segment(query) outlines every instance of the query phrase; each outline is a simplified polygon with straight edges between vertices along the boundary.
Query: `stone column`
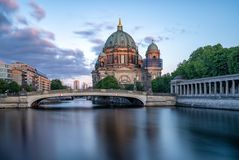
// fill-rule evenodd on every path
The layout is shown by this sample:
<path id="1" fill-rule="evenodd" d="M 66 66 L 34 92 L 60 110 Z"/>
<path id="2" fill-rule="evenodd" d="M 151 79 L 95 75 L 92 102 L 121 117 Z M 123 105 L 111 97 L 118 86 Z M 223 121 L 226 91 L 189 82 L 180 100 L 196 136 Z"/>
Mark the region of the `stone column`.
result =
<path id="1" fill-rule="evenodd" d="M 228 80 L 226 80 L 226 95 L 228 95 L 228 89 L 229 91 L 228 86 Z"/>
<path id="2" fill-rule="evenodd" d="M 214 94 L 217 94 L 217 82 L 214 82 Z"/>
<path id="3" fill-rule="evenodd" d="M 182 85 L 180 83 L 179 88 L 180 95 L 182 95 Z"/>
<path id="4" fill-rule="evenodd" d="M 176 84 L 176 94 L 179 95 L 179 86 L 180 85 Z"/>
<path id="5" fill-rule="evenodd" d="M 199 94 L 202 95 L 202 86 L 200 82 L 199 85 Z"/>
<path id="6" fill-rule="evenodd" d="M 204 84 L 204 94 L 208 94 L 207 93 L 206 81 Z"/>
<path id="7" fill-rule="evenodd" d="M 184 95 L 186 95 L 186 85 L 183 85 L 184 89 Z"/>
<path id="8" fill-rule="evenodd" d="M 187 84 L 187 95 L 189 95 L 189 84 Z"/>
<path id="9" fill-rule="evenodd" d="M 223 94 L 222 83 L 222 81 L 220 81 L 220 94 Z"/>
<path id="10" fill-rule="evenodd" d="M 191 85 L 191 95 L 193 95 L 193 84 L 189 84 Z"/>
<path id="11" fill-rule="evenodd" d="M 235 95 L 235 80 L 232 80 L 232 95 Z"/>
<path id="12" fill-rule="evenodd" d="M 181 85 L 182 89 L 181 87 L 182 91 L 182 96 L 184 94 L 184 90 L 183 85 Z"/>
<path id="13" fill-rule="evenodd" d="M 173 85 L 171 83 L 170 88 L 170 93 L 173 94 Z"/>
<path id="14" fill-rule="evenodd" d="M 195 83 L 195 95 L 198 95 L 198 90 L 197 83 Z"/>
<path id="15" fill-rule="evenodd" d="M 211 86 L 211 82 L 209 82 L 209 95 L 211 95 L 211 90 L 212 90 Z"/>

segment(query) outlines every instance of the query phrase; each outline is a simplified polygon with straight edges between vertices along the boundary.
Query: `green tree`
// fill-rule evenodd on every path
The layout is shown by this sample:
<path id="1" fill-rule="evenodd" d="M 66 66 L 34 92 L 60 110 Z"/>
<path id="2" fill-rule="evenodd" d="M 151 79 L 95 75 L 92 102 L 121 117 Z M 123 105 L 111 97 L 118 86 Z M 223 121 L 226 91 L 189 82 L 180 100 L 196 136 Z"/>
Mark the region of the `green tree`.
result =
<path id="1" fill-rule="evenodd" d="M 51 90 L 55 90 L 66 89 L 66 86 L 63 86 L 61 81 L 59 79 L 55 79 L 51 81 Z"/>
<path id="2" fill-rule="evenodd" d="M 155 94 L 155 92 L 165 93 L 169 93 L 170 91 L 170 81 L 172 80 L 172 76 L 170 74 L 166 74 L 161 77 L 158 77 L 155 79 L 151 81 L 152 90 Z"/>
<path id="3" fill-rule="evenodd" d="M 125 84 L 124 87 L 125 90 L 129 90 L 133 91 L 134 89 L 134 84 Z"/>
<path id="4" fill-rule="evenodd" d="M 228 58 L 229 72 L 231 74 L 238 74 L 239 72 L 239 47 L 234 47 L 230 49 L 230 54 Z"/>
<path id="5" fill-rule="evenodd" d="M 0 93 L 5 93 L 8 89 L 8 84 L 6 80 L 0 79 Z"/>
<path id="6" fill-rule="evenodd" d="M 190 79 L 207 77 L 216 76 L 222 75 L 239 73 L 239 47 L 225 48 L 223 48 L 221 44 L 216 44 L 218 45 L 210 46 L 210 45 L 203 47 L 201 47 L 194 51 L 190 56 L 188 60 L 184 60 L 183 62 L 179 64 L 177 68 L 172 74 L 173 77 L 180 75 L 184 77 L 186 79 Z"/>
<path id="7" fill-rule="evenodd" d="M 143 91 L 144 89 L 144 87 L 142 83 L 140 82 L 136 82 L 136 90 L 139 91 Z"/>
<path id="8" fill-rule="evenodd" d="M 120 86 L 117 80 L 114 76 L 108 76 L 104 78 L 97 83 L 96 86 L 97 89 L 120 89 Z"/>
<path id="9" fill-rule="evenodd" d="M 20 86 L 16 83 L 18 82 L 12 81 L 10 83 L 9 81 L 8 88 L 9 93 L 18 93 L 20 90 Z"/>
<path id="10" fill-rule="evenodd" d="M 136 90 L 139 91 L 143 91 L 144 89 L 143 84 L 140 82 L 136 82 L 135 86 L 136 84 Z M 134 84 L 125 84 L 124 87 L 125 90 L 129 90 L 133 91 L 134 89 Z"/>
<path id="11" fill-rule="evenodd" d="M 26 85 L 22 85 L 21 87 L 21 91 L 22 90 L 29 92 L 33 91 L 33 89 L 32 85 L 24 84 Z"/>

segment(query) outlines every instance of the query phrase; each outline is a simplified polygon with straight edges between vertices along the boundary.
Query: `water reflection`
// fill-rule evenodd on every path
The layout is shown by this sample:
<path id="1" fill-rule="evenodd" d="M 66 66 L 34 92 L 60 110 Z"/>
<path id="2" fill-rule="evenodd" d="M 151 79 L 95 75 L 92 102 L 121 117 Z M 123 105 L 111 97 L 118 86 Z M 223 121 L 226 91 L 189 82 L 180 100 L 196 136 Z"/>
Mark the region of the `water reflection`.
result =
<path id="1" fill-rule="evenodd" d="M 92 109 L 92 104 L 88 101 L 81 102 L 80 100 L 62 104 L 51 105 L 52 108 L 56 107 L 57 109 L 46 110 L 42 109 L 10 110 L 0 110 L 0 159 L 85 159 L 100 159 L 104 160 L 109 159 L 137 159 L 141 160 L 150 159 L 164 159 L 168 160 L 181 159 L 239 159 L 239 112 L 209 110 L 166 108 L 106 109 Z M 87 109 L 60 110 L 59 108 L 72 106 L 77 107 L 77 103 Z"/>

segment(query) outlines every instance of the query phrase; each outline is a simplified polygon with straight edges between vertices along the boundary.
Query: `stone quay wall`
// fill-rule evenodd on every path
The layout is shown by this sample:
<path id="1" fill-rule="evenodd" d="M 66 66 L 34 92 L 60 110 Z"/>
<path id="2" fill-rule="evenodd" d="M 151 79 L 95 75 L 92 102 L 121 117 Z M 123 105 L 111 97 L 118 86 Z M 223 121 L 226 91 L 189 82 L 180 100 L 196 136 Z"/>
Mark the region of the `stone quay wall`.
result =
<path id="1" fill-rule="evenodd" d="M 147 98 L 146 105 L 144 106 L 149 107 L 153 107 L 168 106 L 175 106 L 176 102 L 176 97 L 171 95 L 155 96 L 157 95 L 148 95 Z"/>
<path id="2" fill-rule="evenodd" d="M 177 97 L 176 104 L 177 106 L 200 108 L 205 108 L 222 109 L 235 110 L 239 110 L 239 98 L 231 97 Z"/>
<path id="3" fill-rule="evenodd" d="M 0 108 L 26 108 L 28 107 L 27 96 L 18 96 L 14 97 L 0 97 Z"/>

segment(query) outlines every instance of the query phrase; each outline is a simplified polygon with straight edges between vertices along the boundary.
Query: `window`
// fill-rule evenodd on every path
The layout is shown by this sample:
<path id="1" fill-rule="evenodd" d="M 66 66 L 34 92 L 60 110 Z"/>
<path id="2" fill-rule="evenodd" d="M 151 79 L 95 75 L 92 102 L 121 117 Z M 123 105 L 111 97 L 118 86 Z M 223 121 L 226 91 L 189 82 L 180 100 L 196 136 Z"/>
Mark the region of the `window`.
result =
<path id="1" fill-rule="evenodd" d="M 121 55 L 121 63 L 124 63 L 124 55 Z"/>

